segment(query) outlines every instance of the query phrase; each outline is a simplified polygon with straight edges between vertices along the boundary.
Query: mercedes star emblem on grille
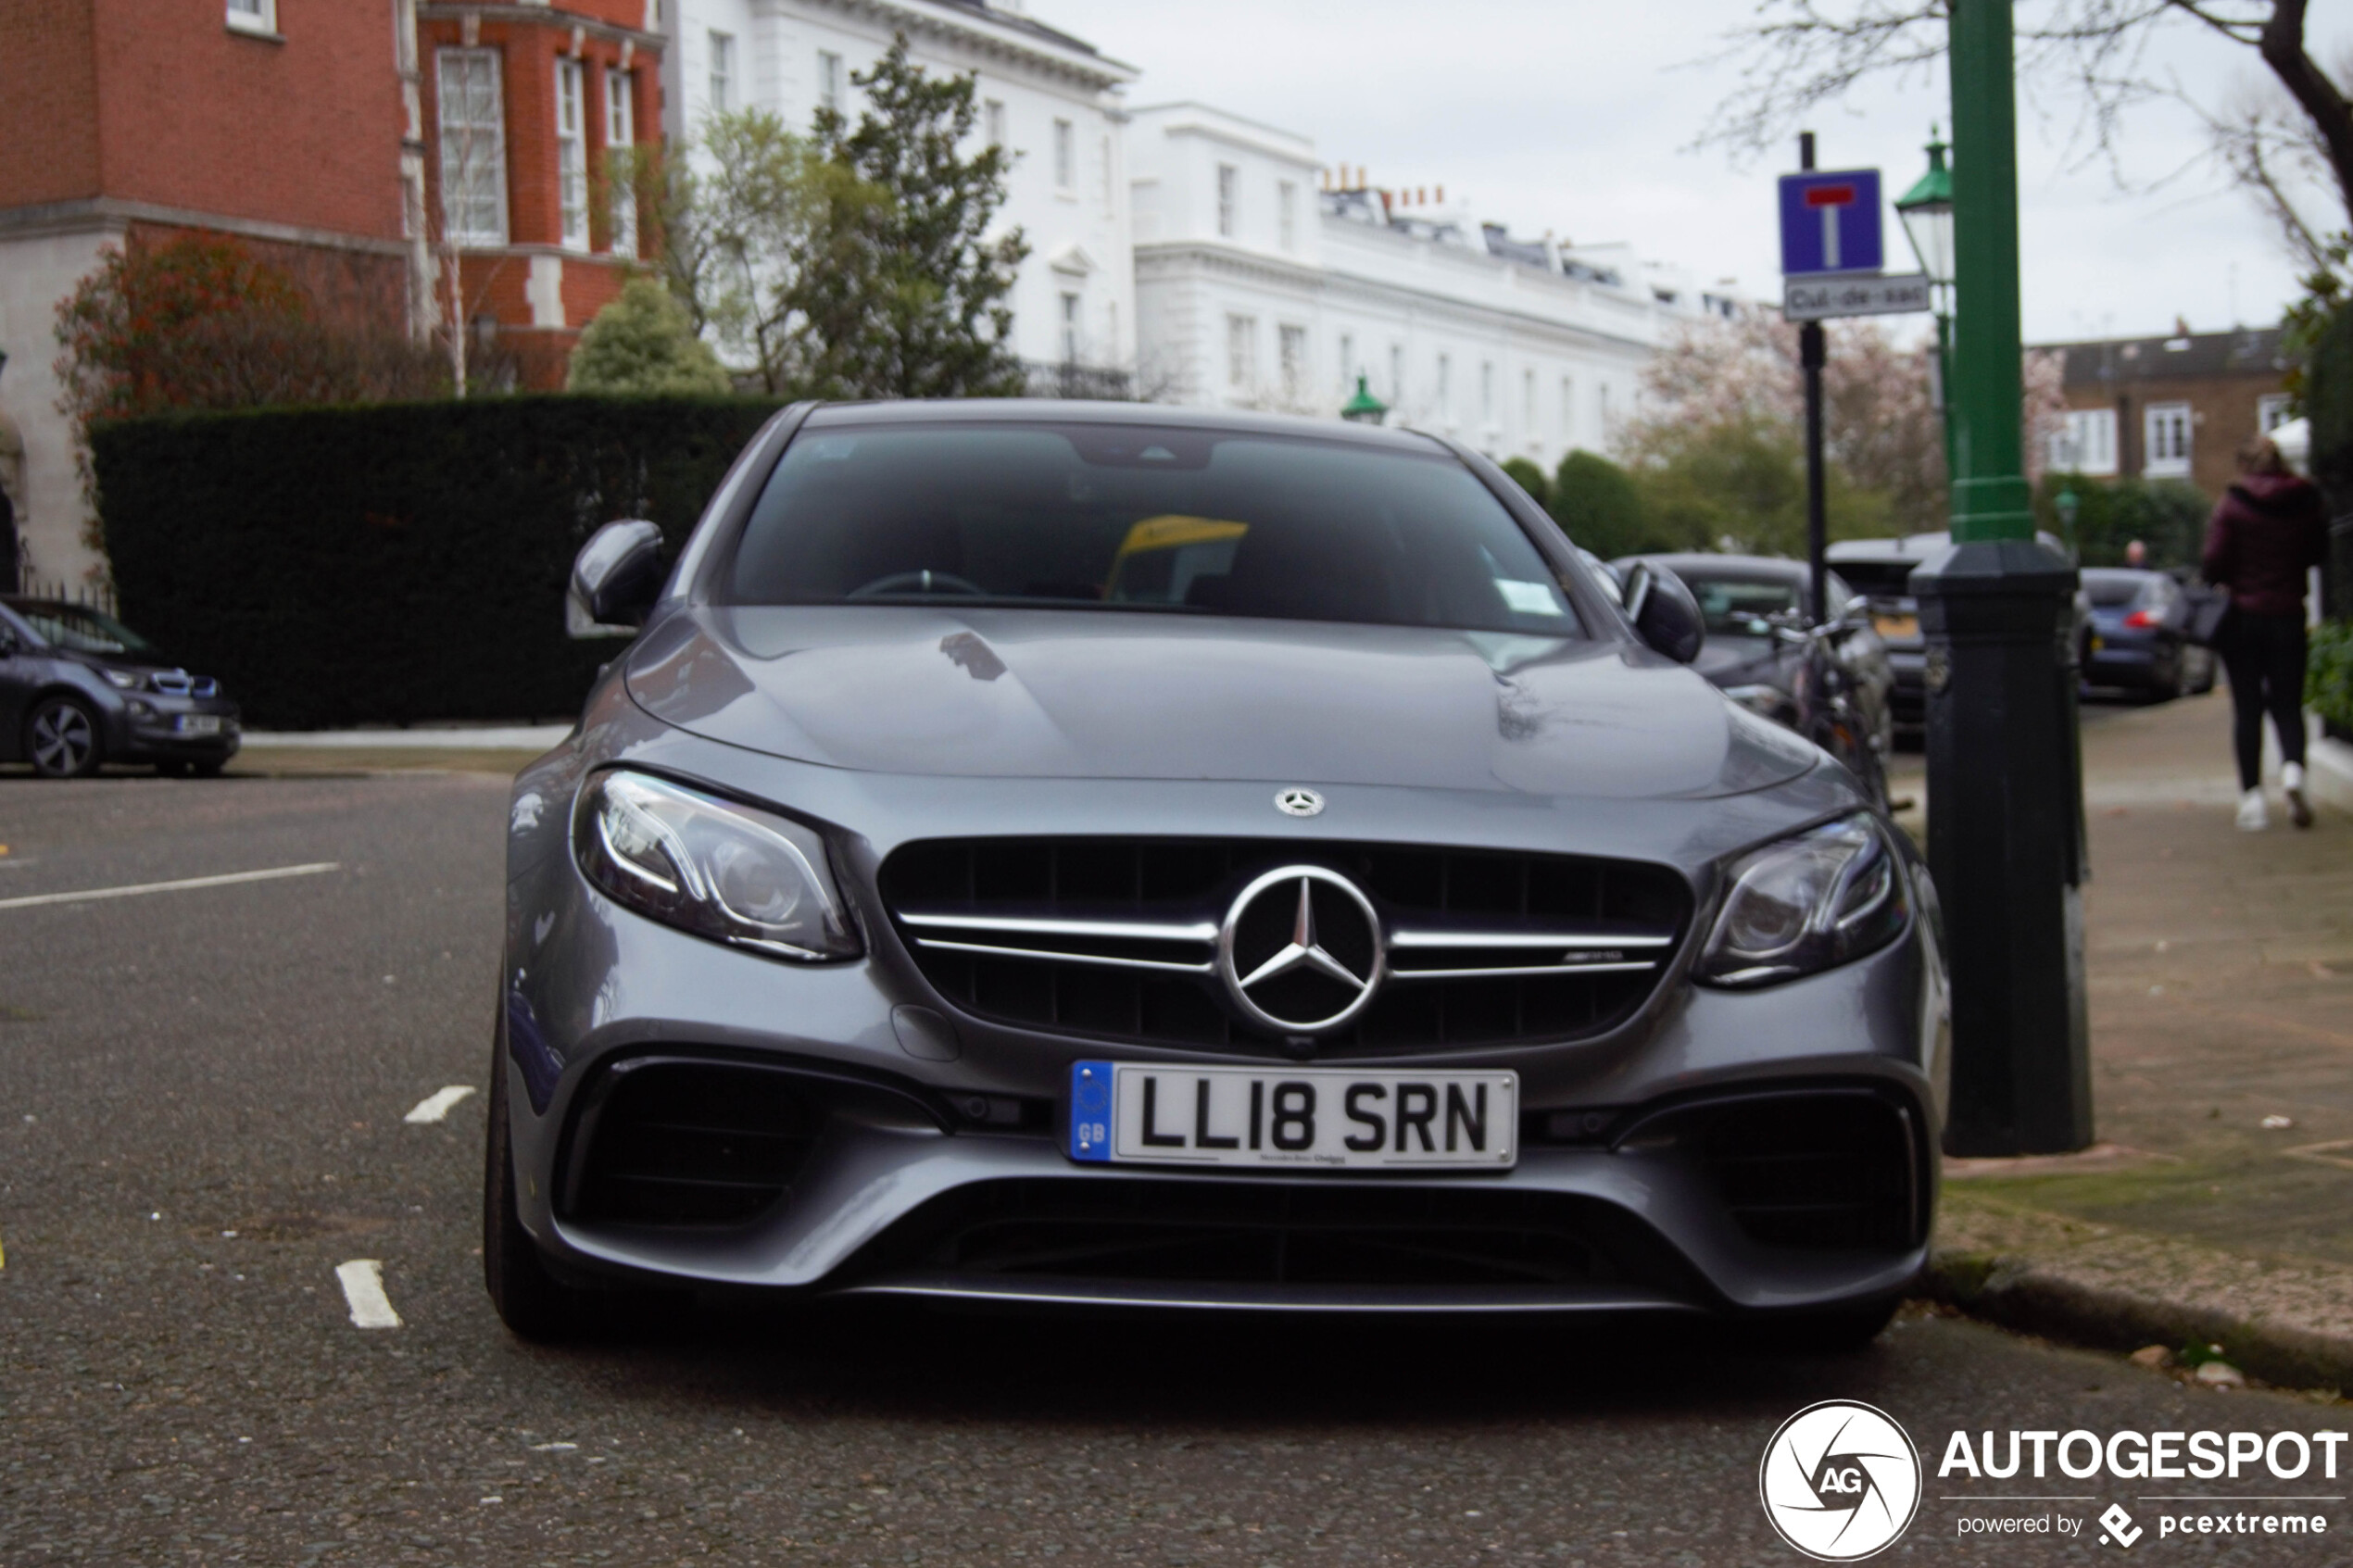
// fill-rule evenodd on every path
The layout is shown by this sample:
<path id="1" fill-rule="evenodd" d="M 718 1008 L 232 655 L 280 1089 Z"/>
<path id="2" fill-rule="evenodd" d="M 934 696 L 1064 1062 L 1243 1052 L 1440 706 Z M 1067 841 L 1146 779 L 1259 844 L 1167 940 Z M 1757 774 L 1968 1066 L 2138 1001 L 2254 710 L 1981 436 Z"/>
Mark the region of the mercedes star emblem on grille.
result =
<path id="1" fill-rule="evenodd" d="M 1219 930 L 1215 971 L 1244 1017 L 1263 1027 L 1294 1035 L 1333 1030 L 1355 1017 L 1374 997 L 1385 972 L 1386 946 L 1379 918 L 1365 895 L 1345 877 L 1320 866 L 1289 866 L 1265 872 L 1250 883 L 1233 902 Z"/>
<path id="2" fill-rule="evenodd" d="M 1290 787 L 1278 792 L 1274 798 L 1277 809 L 1287 815 L 1298 818 L 1309 818 L 1318 815 L 1325 809 L 1325 798 L 1315 790 L 1303 787 Z"/>

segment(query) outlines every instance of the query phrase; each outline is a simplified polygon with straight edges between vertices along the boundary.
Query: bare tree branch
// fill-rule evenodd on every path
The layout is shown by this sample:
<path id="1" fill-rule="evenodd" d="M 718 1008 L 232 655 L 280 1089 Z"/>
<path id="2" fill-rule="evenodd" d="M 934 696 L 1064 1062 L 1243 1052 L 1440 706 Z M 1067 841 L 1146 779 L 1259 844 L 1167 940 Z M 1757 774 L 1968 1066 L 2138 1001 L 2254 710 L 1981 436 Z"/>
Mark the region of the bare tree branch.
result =
<path id="1" fill-rule="evenodd" d="M 2306 265 L 2326 270 L 2330 239 L 2353 224 L 2353 109 L 2339 83 L 2313 61 L 2304 41 L 2309 0 L 2023 0 L 2017 28 L 2019 79 L 2031 101 L 2063 103 L 2074 116 L 2074 161 L 2102 160 L 2120 187 L 2134 186 L 2123 162 L 2130 114 L 2152 103 L 2171 103 L 2196 115 L 2208 129 L 2211 157 L 2274 219 L 2289 249 Z M 1726 35 L 1727 47 L 1701 63 L 1740 61 L 1739 85 L 1713 114 L 1695 143 L 1754 154 L 1779 140 L 1815 107 L 1836 99 L 1868 79 L 1932 77 L 1947 50 L 1953 0 L 1759 0 L 1755 21 Z M 2258 56 L 2286 95 L 2277 108 L 2216 110 L 2151 62 L 2148 50 L 2169 25 L 2190 28 Z M 2329 221 L 2315 223 L 2301 207 L 2296 186 L 2307 182 L 2334 187 L 2335 208 Z M 2175 179 L 2207 159 L 2196 159 L 2155 182 Z"/>

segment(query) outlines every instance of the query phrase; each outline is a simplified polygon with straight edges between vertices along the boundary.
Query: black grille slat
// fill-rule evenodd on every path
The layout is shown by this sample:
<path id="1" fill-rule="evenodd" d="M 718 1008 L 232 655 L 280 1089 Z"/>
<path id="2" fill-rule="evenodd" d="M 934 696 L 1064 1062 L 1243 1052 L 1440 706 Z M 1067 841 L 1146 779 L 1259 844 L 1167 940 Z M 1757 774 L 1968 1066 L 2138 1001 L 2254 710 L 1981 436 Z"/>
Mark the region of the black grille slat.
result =
<path id="1" fill-rule="evenodd" d="M 1288 862 L 1322 865 L 1344 873 L 1364 889 L 1394 929 L 1428 924 L 1645 932 L 1679 939 L 1690 914 L 1690 889 L 1671 868 L 1578 857 L 1403 846 L 1193 839 L 1007 839 L 930 841 L 901 847 L 881 869 L 881 894 L 894 913 L 920 910 L 928 920 L 1006 915 L 1186 925 L 1218 922 L 1239 887 L 1256 873 Z M 1086 1035 L 1277 1053 L 1284 1043 L 1239 1021 L 1214 976 L 1126 971 L 1046 958 L 969 953 L 924 944 L 922 938 L 977 941 L 965 930 L 907 929 L 910 951 L 928 980 L 956 1007 L 983 1018 Z M 1614 1027 L 1639 1010 L 1672 960 L 1672 946 L 1638 953 L 1659 962 L 1640 972 L 1582 972 L 1569 966 L 1541 974 L 1393 980 L 1353 1024 L 1323 1040 L 1325 1049 L 1400 1050 L 1512 1044 L 1587 1036 Z M 1010 934 L 980 944 L 1052 953 L 1069 945 L 1051 935 Z M 1453 967 L 1450 953 L 1424 948 L 1392 961 L 1400 971 Z M 1129 942 L 1089 948 L 1143 958 L 1170 956 L 1166 945 Z M 1483 952 L 1475 956 L 1487 968 L 1520 960 Z"/>

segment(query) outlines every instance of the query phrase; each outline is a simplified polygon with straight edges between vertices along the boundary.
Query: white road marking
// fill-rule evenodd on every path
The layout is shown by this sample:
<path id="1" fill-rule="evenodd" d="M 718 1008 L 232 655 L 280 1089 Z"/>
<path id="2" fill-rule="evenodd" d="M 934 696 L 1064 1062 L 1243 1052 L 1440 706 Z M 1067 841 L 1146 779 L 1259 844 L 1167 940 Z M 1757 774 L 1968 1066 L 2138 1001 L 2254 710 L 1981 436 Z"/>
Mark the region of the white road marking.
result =
<path id="1" fill-rule="evenodd" d="M 324 873 L 340 870 L 340 862 L 321 862 L 164 882 L 0 899 L 0 909 L 82 902 L 174 891 L 204 888 Z"/>
<path id="2" fill-rule="evenodd" d="M 335 1273 L 348 1304 L 351 1322 L 360 1329 L 389 1329 L 400 1327 L 402 1320 L 391 1305 L 383 1286 L 381 1261 L 371 1259 L 351 1260 L 337 1266 Z"/>
<path id="3" fill-rule="evenodd" d="M 473 1085 L 451 1085 L 441 1088 L 420 1102 L 406 1113 L 403 1122 L 414 1124 L 434 1123 L 442 1122 L 449 1110 L 464 1098 L 475 1092 Z"/>

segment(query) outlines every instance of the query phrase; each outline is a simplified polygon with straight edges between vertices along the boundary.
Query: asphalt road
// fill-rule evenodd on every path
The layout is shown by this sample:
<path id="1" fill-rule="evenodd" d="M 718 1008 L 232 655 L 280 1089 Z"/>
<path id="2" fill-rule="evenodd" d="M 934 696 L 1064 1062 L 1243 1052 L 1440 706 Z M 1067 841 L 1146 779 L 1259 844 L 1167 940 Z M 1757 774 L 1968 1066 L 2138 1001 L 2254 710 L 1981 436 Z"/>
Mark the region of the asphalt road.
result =
<path id="1" fill-rule="evenodd" d="M 1756 1465 L 1776 1426 L 1814 1400 L 1856 1397 L 1892 1412 L 1934 1462 L 1954 1429 L 2345 1429 L 2348 1410 L 2278 1393 L 2206 1391 L 2112 1358 L 2045 1347 L 1957 1320 L 1913 1312 L 1861 1354 L 1773 1358 L 1699 1330 L 1663 1334 L 1620 1323 L 1352 1325 L 705 1311 L 554 1350 L 510 1341 L 482 1295 L 476 1248 L 483 1096 L 424 1125 L 402 1118 L 438 1088 L 484 1082 L 497 927 L 503 781 L 483 775 L 0 784 L 0 1562 L 14 1563 L 1332 1562 L 1796 1563 L 1759 1509 Z M 1940 1483 L 1931 1471 L 1927 1502 L 1890 1558 L 2008 1564 L 2100 1551 L 2096 1524 L 2074 1538 L 1962 1537 L 1963 1516 L 2091 1516 L 2152 1484 Z M 2353 1562 L 2353 1512 L 2329 1501 L 2324 1538 L 2140 1539 L 2135 1559 L 2312 1563 Z M 327 863 L 329 872 L 82 902 L 11 905 L 27 897 Z M 335 1268 L 376 1259 L 400 1328 L 354 1327 Z M 2344 1493 L 2347 1484 L 2258 1480 L 2171 1491 Z M 2091 1500 L 1988 1505 L 1944 1498 L 2072 1491 Z"/>

